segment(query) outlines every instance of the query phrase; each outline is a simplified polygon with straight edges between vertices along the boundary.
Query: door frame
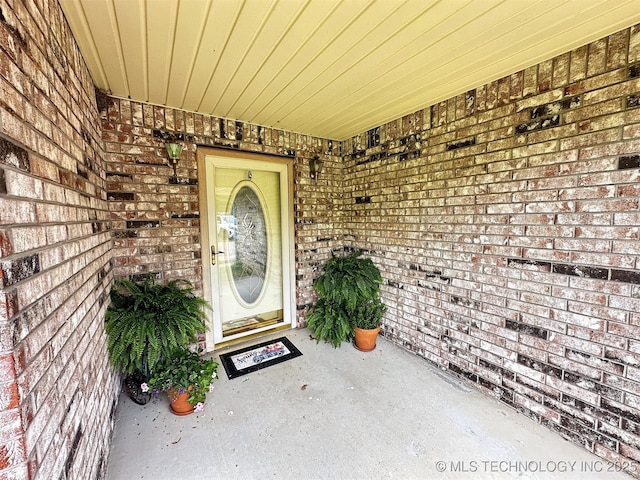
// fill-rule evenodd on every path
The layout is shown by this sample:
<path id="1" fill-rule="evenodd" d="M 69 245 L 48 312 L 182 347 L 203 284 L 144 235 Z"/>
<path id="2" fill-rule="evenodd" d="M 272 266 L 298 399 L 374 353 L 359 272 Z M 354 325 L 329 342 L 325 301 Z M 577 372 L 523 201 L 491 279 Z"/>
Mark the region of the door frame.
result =
<path id="1" fill-rule="evenodd" d="M 280 165 L 286 174 L 286 191 L 281 191 L 281 200 L 286 202 L 286 212 L 283 211 L 281 233 L 282 237 L 283 315 L 284 322 L 278 328 L 291 328 L 296 325 L 295 289 L 294 203 L 294 162 L 292 158 L 268 154 L 248 152 L 204 146 L 198 146 L 196 150 L 199 203 L 202 273 L 202 288 L 204 298 L 215 308 L 217 301 L 212 290 L 211 284 L 212 268 L 210 258 L 210 251 L 211 239 L 209 234 L 212 221 L 216 226 L 216 218 L 209 218 L 208 204 L 211 199 L 207 185 L 206 156 L 222 157 L 228 160 L 237 159 L 239 163 L 246 161 Z M 206 351 L 211 352 L 216 348 L 214 336 L 214 317 L 216 313 L 206 310 L 208 329 L 205 333 Z M 277 329 L 272 327 L 265 330 L 265 334 Z M 259 328 L 255 333 L 262 333 Z M 287 244 L 285 249 L 285 240 Z"/>

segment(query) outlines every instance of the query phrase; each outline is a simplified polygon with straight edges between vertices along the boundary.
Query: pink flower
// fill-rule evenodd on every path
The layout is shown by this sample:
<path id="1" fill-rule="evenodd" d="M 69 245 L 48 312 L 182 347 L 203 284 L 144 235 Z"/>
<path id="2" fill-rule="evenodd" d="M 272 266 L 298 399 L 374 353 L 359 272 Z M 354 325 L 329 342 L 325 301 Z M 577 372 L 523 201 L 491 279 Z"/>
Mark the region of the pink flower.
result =
<path id="1" fill-rule="evenodd" d="M 197 412 L 199 412 L 203 410 L 204 408 L 204 404 L 202 402 L 198 402 L 194 407 L 194 411 Z"/>
<path id="2" fill-rule="evenodd" d="M 211 384 L 210 383 L 209 390 L 210 393 L 214 391 L 214 386 L 215 385 Z"/>
<path id="3" fill-rule="evenodd" d="M 147 383 L 142 383 L 141 386 L 141 390 L 144 394 L 145 393 L 149 391 L 149 387 L 148 387 Z"/>

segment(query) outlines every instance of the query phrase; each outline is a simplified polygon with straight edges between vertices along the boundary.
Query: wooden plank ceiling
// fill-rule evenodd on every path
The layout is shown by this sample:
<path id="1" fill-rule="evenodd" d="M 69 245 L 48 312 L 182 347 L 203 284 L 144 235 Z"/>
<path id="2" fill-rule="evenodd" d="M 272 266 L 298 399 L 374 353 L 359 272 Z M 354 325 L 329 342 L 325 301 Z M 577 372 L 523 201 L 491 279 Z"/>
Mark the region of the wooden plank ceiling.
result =
<path id="1" fill-rule="evenodd" d="M 95 85 L 115 96 L 340 140 L 586 44 L 640 22 L 640 0 L 59 0 L 94 78 Z"/>

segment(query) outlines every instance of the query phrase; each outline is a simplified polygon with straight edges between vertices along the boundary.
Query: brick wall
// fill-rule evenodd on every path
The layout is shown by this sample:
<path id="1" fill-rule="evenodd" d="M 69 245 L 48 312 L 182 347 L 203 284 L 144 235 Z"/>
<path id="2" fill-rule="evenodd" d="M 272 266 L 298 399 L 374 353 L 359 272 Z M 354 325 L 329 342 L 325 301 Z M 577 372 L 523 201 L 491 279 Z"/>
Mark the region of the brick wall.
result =
<path id="1" fill-rule="evenodd" d="M 101 128 L 93 85 L 56 0 L 26 1 L 0 1 L 0 479 L 61 479 L 100 478 L 105 470 L 116 396 L 120 388 L 108 363 L 102 324 L 110 280 L 110 242 Z"/>
<path id="2" fill-rule="evenodd" d="M 330 251 L 342 245 L 341 208 L 342 204 L 340 146 L 330 140 L 189 112 L 120 99 L 112 98 L 112 103 L 103 118 L 103 138 L 108 155 L 107 172 L 107 192 L 112 220 L 114 275 L 138 278 L 152 272 L 162 279 L 182 278 L 190 280 L 201 294 L 202 284 L 199 190 L 196 162 L 196 149 L 208 146 L 251 152 L 267 153 L 291 158 L 294 162 L 296 294 L 299 322 L 304 322 L 304 313 L 313 300 L 311 284 L 316 275 L 319 261 L 327 257 Z M 164 142 L 169 135 L 177 135 L 185 145 L 175 176 L 168 162 Z M 309 160 L 316 154 L 323 160 L 323 169 L 316 184 L 310 179 Z"/>
<path id="3" fill-rule="evenodd" d="M 105 114 L 103 137 L 108 151 L 107 184 L 113 228 L 116 275 L 137 275 L 152 271 L 168 277 L 188 278 L 201 288 L 198 188 L 195 155 L 196 144 L 291 156 L 295 160 L 296 288 L 299 324 L 304 325 L 304 313 L 314 299 L 311 284 L 320 264 L 334 248 L 362 248 L 380 265 L 385 280 L 384 299 L 389 307 L 384 326 L 384 335 L 604 458 L 640 460 L 640 307 L 639 229 L 640 221 L 640 28 L 635 27 L 371 130 L 340 143 L 228 120 L 117 99 Z M 162 137 L 170 133 L 178 133 L 186 142 L 176 180 L 166 162 Z M 326 164 L 316 186 L 309 180 L 308 159 L 318 153 Z"/>
<path id="4" fill-rule="evenodd" d="M 608 460 L 629 459 L 640 463 L 640 242 L 640 26 L 630 29 L 340 142 L 114 98 L 100 116 L 91 80 L 55 0 L 0 2 L 0 479 L 100 478 L 104 471 L 119 382 L 107 362 L 102 323 L 112 271 L 120 277 L 156 272 L 165 278 L 187 278 L 202 288 L 195 145 L 207 145 L 290 156 L 295 164 L 295 208 L 296 298 L 299 325 L 314 298 L 311 283 L 332 249 L 365 248 L 384 272 L 384 299 L 388 306 L 384 335 Z M 179 133 L 187 144 L 176 178 L 165 161 L 163 135 Z M 309 179 L 308 160 L 318 153 L 325 163 L 317 185 Z"/>
<path id="5" fill-rule="evenodd" d="M 351 138 L 343 143 L 345 196 L 345 245 L 367 249 L 385 277 L 384 300 L 390 307 L 383 324 L 385 336 L 608 460 L 640 462 L 640 39 L 639 25 Z"/>

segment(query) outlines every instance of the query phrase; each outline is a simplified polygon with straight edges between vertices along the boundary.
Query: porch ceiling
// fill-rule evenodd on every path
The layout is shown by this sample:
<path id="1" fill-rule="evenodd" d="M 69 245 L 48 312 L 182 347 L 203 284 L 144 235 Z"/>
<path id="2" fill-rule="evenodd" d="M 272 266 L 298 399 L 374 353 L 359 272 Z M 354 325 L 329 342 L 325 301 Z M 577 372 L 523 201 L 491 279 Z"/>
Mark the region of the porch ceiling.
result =
<path id="1" fill-rule="evenodd" d="M 96 85 L 116 96 L 340 140 L 581 46 L 640 22 L 640 0 L 243 0 L 59 0 L 89 67 Z"/>

